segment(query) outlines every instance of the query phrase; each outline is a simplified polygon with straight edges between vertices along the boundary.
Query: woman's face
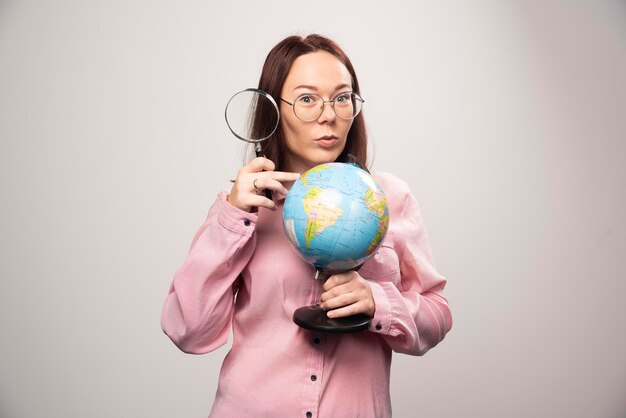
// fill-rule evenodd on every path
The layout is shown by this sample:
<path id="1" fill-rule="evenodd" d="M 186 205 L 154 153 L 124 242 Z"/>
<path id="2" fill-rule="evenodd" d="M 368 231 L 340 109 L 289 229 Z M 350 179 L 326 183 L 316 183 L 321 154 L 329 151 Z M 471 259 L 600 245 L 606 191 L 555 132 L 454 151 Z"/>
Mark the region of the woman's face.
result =
<path id="1" fill-rule="evenodd" d="M 284 134 L 286 145 L 286 171 L 297 172 L 301 173 L 319 164 L 335 161 L 344 149 L 347 136 L 353 120 L 340 119 L 335 114 L 330 103 L 325 104 L 322 114 L 316 120 L 305 122 L 297 118 L 291 106 L 280 100 L 281 127 Z M 282 87 L 281 98 L 291 103 L 304 94 L 317 94 L 325 100 L 332 100 L 341 92 L 352 91 L 352 81 L 351 76 L 346 67 L 333 55 L 324 51 L 319 51 L 300 56 L 293 63 Z"/>

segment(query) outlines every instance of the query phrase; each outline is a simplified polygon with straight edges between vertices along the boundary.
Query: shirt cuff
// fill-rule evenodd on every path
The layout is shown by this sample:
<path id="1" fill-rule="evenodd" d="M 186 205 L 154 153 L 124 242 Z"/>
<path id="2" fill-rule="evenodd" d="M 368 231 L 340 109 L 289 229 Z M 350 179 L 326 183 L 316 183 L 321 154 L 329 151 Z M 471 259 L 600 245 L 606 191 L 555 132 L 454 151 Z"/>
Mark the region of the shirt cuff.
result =
<path id="1" fill-rule="evenodd" d="M 231 231 L 245 236 L 250 237 L 255 230 L 258 214 L 244 211 L 234 206 L 227 201 L 228 193 L 227 191 L 221 191 L 218 196 L 220 201 L 220 209 L 218 213 L 218 221 L 221 226 Z"/>
<path id="2" fill-rule="evenodd" d="M 385 335 L 389 335 L 394 315 L 391 302 L 382 285 L 374 281 L 368 280 L 372 293 L 375 304 L 375 313 L 372 319 L 369 327 L 369 331 Z"/>

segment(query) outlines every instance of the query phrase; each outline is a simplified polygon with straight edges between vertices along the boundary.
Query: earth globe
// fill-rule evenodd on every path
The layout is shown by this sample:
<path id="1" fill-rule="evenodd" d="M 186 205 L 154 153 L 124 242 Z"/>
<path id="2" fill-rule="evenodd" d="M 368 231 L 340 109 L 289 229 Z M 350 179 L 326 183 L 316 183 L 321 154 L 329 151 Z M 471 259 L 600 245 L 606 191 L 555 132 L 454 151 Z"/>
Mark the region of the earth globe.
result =
<path id="1" fill-rule="evenodd" d="M 375 179 L 364 169 L 353 163 L 326 163 L 314 167 L 304 173 L 291 187 L 285 199 L 283 210 L 283 225 L 287 238 L 299 256 L 316 268 L 316 278 L 327 277 L 333 274 L 358 269 L 380 247 L 389 226 L 389 214 L 386 197 L 382 189 Z M 369 326 L 370 319 L 365 313 L 341 318 L 328 318 L 325 312 L 317 305 L 301 307 L 294 312 L 293 321 L 303 328 L 331 333 L 342 333 L 362 331 Z"/>

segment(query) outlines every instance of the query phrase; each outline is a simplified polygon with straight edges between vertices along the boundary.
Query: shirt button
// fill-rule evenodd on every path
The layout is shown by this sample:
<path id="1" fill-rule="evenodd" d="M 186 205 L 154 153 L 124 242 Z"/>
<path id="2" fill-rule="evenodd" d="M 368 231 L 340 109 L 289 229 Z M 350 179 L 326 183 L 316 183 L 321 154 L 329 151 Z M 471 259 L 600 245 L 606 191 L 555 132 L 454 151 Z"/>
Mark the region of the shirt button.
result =
<path id="1" fill-rule="evenodd" d="M 306 413 L 306 417 L 308 418 L 312 418 L 313 414 L 309 411 Z"/>
<path id="2" fill-rule="evenodd" d="M 310 377 L 312 381 L 316 381 L 317 377 L 316 375 L 311 375 L 311 377 Z"/>
<path id="3" fill-rule="evenodd" d="M 316 345 L 320 344 L 321 340 L 319 339 L 321 338 L 315 337 L 313 341 L 315 345 Z"/>
<path id="4" fill-rule="evenodd" d="M 378 323 L 375 328 L 377 329 L 375 330 L 380 330 L 382 329 L 382 325 L 379 323 Z"/>
<path id="5" fill-rule="evenodd" d="M 250 220 L 246 219 L 245 221 L 244 219 L 244 225 L 246 226 L 250 226 L 251 223 Z"/>

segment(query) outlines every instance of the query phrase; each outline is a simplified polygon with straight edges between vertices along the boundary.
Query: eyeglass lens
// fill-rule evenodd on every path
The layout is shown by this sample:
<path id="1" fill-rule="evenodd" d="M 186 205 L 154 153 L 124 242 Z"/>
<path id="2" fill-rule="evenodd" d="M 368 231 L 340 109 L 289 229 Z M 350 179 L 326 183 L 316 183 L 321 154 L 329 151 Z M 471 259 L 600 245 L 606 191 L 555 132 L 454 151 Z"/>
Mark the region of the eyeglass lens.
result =
<path id="1" fill-rule="evenodd" d="M 360 112 L 362 104 L 362 99 L 354 93 L 342 93 L 336 97 L 331 101 L 326 101 L 320 96 L 313 94 L 306 94 L 298 97 L 294 103 L 294 111 L 297 117 L 304 121 L 311 121 L 317 119 L 323 112 L 325 103 L 329 103 L 338 117 L 344 119 L 352 119 Z"/>

